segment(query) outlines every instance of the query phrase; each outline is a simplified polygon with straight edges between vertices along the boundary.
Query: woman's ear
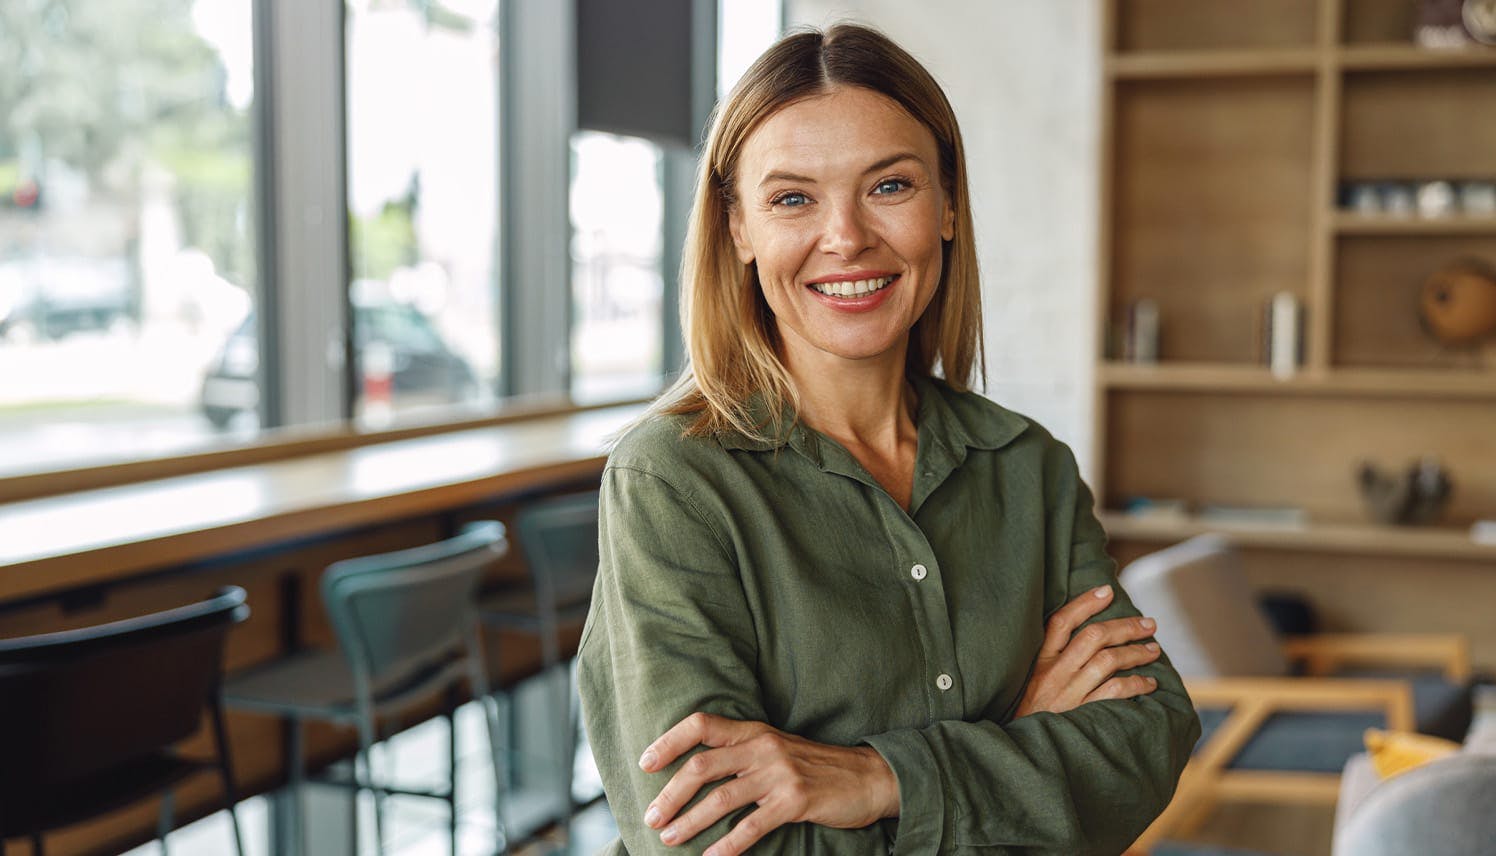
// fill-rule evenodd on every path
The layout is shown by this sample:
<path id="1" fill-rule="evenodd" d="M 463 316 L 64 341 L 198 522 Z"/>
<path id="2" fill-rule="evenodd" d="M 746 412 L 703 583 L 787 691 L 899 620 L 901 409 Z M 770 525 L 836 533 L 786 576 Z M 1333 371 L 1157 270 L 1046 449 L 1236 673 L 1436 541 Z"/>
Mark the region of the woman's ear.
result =
<path id="1" fill-rule="evenodd" d="M 953 240 L 954 236 L 955 212 L 949 194 L 945 194 L 942 216 L 941 236 L 944 241 L 949 241 Z"/>
<path id="2" fill-rule="evenodd" d="M 747 238 L 740 206 L 734 206 L 729 212 L 729 230 L 736 249 L 737 256 L 742 264 L 747 265 L 754 261 L 755 255 Z"/>

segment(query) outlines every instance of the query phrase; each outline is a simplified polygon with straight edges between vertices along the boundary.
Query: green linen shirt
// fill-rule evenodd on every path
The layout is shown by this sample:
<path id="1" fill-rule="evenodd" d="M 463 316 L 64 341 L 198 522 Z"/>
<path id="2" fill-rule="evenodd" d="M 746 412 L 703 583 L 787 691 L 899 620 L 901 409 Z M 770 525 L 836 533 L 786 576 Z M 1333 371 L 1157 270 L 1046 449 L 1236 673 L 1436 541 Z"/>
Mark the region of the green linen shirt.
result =
<path id="1" fill-rule="evenodd" d="M 675 849 L 664 846 L 641 815 L 684 760 L 648 775 L 636 763 L 645 747 L 692 711 L 761 722 L 830 745 L 871 745 L 897 776 L 901 815 L 860 830 L 837 830 L 806 823 L 781 826 L 752 849 L 761 853 L 854 854 L 1015 853 L 1120 854 L 1166 806 L 1200 730 L 1191 702 L 1166 658 L 1135 671 L 1158 679 L 1155 692 L 1135 699 L 1093 702 L 1067 712 L 1012 717 L 1043 639 L 1045 617 L 1083 591 L 1116 581 L 1116 567 L 1070 449 L 1036 424 L 976 394 L 956 392 L 939 380 L 917 379 L 917 455 L 911 509 L 907 513 L 840 444 L 798 423 L 781 443 L 752 442 L 740 435 L 683 438 L 684 417 L 655 418 L 629 431 L 613 450 L 602 480 L 599 573 L 579 655 L 579 678 L 586 726 L 620 835 L 611 853 L 699 853 L 755 806 L 737 812 Z M 1099 620 L 1139 614 L 1121 590 Z"/>

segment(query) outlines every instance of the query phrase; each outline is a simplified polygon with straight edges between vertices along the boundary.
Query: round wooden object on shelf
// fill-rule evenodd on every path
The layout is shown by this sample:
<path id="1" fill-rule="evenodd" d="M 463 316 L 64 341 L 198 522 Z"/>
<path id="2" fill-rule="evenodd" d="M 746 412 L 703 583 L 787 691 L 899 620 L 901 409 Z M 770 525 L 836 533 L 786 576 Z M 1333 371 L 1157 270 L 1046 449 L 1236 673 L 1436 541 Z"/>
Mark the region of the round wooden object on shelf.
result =
<path id="1" fill-rule="evenodd" d="M 1496 45 L 1496 0 L 1465 0 L 1462 11 L 1463 22 L 1466 30 L 1473 38 L 1487 45 Z"/>
<path id="2" fill-rule="evenodd" d="M 1445 344 L 1462 345 L 1474 343 L 1496 332 L 1496 268 L 1477 260 L 1463 260 L 1451 264 L 1434 273 L 1422 286 L 1420 297 L 1420 314 L 1425 327 L 1432 335 Z"/>

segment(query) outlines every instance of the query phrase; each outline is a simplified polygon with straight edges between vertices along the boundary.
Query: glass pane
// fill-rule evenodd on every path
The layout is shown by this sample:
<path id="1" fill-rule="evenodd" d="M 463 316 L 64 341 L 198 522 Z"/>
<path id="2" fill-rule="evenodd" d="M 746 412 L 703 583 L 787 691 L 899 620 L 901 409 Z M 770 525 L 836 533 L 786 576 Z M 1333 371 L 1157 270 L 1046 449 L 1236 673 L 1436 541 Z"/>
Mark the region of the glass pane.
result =
<path id="1" fill-rule="evenodd" d="M 255 429 L 254 359 L 246 357 L 247 388 L 214 374 L 237 346 L 231 335 L 249 315 L 257 277 L 252 202 L 252 0 L 78 0 L 46 3 L 4 3 L 0 16 L 0 259 L 0 475 L 172 452 L 213 440 L 220 428 L 251 434 Z"/>
<path id="2" fill-rule="evenodd" d="M 777 0 L 719 0 L 718 33 L 719 37 L 717 77 L 719 101 L 726 95 L 756 58 L 780 36 L 783 24 L 782 3 Z"/>
<path id="3" fill-rule="evenodd" d="M 571 339 L 572 399 L 581 402 L 654 394 L 662 384 L 662 279 L 663 201 L 660 147 L 644 140 L 595 132 L 581 132 L 572 137 L 572 165 L 570 197 L 573 310 Z"/>
<path id="4" fill-rule="evenodd" d="M 498 345 L 496 272 L 498 159 L 496 0 L 350 0 L 346 18 L 349 204 L 357 386 L 355 390 L 355 418 L 365 427 L 378 427 L 419 408 L 490 404 L 498 372 Z"/>

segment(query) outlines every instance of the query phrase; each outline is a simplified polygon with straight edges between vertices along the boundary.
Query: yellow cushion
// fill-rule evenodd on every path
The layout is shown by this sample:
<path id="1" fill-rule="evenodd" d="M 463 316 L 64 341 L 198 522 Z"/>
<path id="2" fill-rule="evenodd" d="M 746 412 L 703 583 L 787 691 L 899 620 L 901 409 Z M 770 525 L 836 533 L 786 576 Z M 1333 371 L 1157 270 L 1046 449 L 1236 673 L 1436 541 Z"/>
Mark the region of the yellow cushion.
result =
<path id="1" fill-rule="evenodd" d="M 1457 752 L 1462 746 L 1458 743 L 1445 739 L 1412 732 L 1388 731 L 1373 728 L 1365 730 L 1364 739 L 1373 767 L 1381 778 L 1385 779 Z"/>

